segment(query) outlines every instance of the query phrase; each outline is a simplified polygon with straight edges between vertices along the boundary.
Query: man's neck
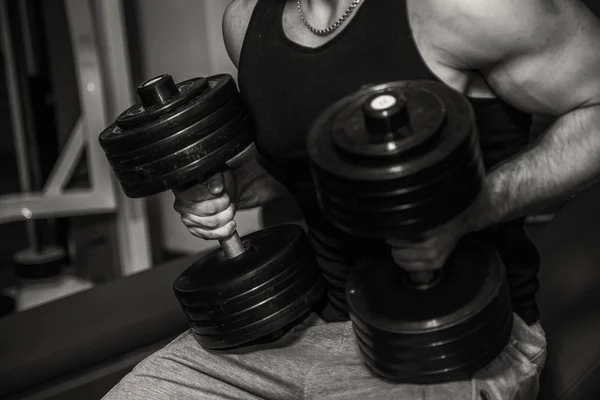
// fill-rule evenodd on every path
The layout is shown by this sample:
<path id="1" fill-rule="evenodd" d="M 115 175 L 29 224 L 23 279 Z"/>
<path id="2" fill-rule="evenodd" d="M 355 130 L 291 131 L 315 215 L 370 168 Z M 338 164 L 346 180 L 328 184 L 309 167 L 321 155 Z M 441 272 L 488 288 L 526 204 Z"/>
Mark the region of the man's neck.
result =
<path id="1" fill-rule="evenodd" d="M 303 11 L 312 26 L 318 29 L 323 29 L 328 27 L 335 23 L 349 7 L 353 0 L 301 0 Z"/>

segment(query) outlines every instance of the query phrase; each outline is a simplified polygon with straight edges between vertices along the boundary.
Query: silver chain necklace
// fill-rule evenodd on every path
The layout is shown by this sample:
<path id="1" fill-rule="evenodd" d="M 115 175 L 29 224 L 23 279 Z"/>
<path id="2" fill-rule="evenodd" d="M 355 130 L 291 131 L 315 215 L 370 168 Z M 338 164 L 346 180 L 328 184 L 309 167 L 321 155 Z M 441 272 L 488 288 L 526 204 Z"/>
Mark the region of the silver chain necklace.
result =
<path id="1" fill-rule="evenodd" d="M 304 24 L 310 31 L 316 35 L 321 36 L 326 36 L 332 33 L 340 27 L 348 18 L 354 11 L 358 5 L 362 0 L 354 0 L 348 8 L 338 20 L 332 25 L 325 29 L 317 29 L 311 26 L 308 22 L 305 15 L 301 4 L 301 0 L 297 0 L 298 8 L 300 16 Z"/>

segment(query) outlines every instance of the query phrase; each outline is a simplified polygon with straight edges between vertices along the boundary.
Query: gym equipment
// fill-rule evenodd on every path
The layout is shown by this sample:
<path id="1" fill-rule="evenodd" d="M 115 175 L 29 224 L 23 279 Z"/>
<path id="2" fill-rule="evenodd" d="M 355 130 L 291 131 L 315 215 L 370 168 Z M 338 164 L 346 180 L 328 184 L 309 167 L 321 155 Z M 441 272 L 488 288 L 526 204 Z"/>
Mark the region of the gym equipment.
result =
<path id="1" fill-rule="evenodd" d="M 356 236 L 375 239 L 428 237 L 437 228 L 461 215 L 475 200 L 483 184 L 484 174 L 473 111 L 465 97 L 441 84 L 427 81 L 402 81 L 366 87 L 332 105 L 317 119 L 309 133 L 307 145 L 313 177 L 317 188 L 318 198 L 325 215 L 340 229 Z M 465 237 L 460 242 L 442 270 L 433 274 L 410 274 L 395 264 L 390 253 L 368 255 L 350 274 L 346 287 L 346 296 L 356 338 L 367 366 L 380 376 L 391 381 L 422 384 L 438 383 L 466 378 L 496 358 L 508 342 L 512 328 L 512 311 L 503 263 L 493 248 L 474 237 Z"/>
<path id="2" fill-rule="evenodd" d="M 251 121 L 232 77 L 226 74 L 187 80 L 176 85 L 171 76 L 164 74 L 142 83 L 137 90 L 141 103 L 134 105 L 117 117 L 116 121 L 100 134 L 99 141 L 125 194 L 132 198 L 143 197 L 205 181 L 210 176 L 236 160 L 252 144 Z M 272 340 L 286 331 L 286 327 L 309 312 L 322 297 L 325 285 L 311 248 L 302 227 L 286 224 L 254 232 L 241 239 L 237 233 L 226 239 L 220 241 L 221 248 L 200 258 L 175 280 L 173 288 L 197 341 L 204 347 L 216 351 L 222 351 L 259 341 Z"/>
<path id="3" fill-rule="evenodd" d="M 62 247 L 51 245 L 39 246 L 23 249 L 15 253 L 13 257 L 13 262 L 16 276 L 22 279 L 32 280 L 45 279 L 51 278 L 59 275 L 62 271 L 63 267 L 68 261 L 67 253 Z"/>

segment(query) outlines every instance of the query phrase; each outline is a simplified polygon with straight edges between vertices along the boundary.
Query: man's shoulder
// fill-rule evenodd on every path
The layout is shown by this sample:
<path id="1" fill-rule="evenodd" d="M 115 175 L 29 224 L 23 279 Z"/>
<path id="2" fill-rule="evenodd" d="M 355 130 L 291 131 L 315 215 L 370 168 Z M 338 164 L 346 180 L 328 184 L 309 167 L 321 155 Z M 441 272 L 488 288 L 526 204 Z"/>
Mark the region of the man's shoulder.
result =
<path id="1" fill-rule="evenodd" d="M 230 2 L 225 11 L 225 18 L 242 18 L 246 16 L 250 16 L 255 7 L 259 0 L 234 0 Z"/>
<path id="2" fill-rule="evenodd" d="M 226 9 L 223 18 L 223 35 L 226 48 L 233 63 L 237 66 L 238 64 L 242 46 L 245 35 L 247 29 L 254 9 L 259 0 L 233 0 Z"/>
<path id="3" fill-rule="evenodd" d="M 437 14 L 442 15 L 447 15 L 462 16 L 468 18 L 478 17 L 483 19 L 496 18 L 503 16 L 512 16 L 519 18 L 524 14 L 533 11 L 540 13 L 559 13 L 561 8 L 560 3 L 579 1 L 577 0 L 419 0 L 418 3 L 432 10 Z"/>
<path id="4" fill-rule="evenodd" d="M 556 20 L 562 9 L 561 4 L 577 0 L 422 0 L 413 2 L 419 23 L 426 26 L 425 31 L 431 36 L 428 41 L 444 52 L 447 57 L 473 61 L 480 66 L 512 53 L 518 52 L 521 47 L 530 47 L 531 42 L 537 42 L 540 36 L 550 36 L 553 30 L 548 24 Z"/>

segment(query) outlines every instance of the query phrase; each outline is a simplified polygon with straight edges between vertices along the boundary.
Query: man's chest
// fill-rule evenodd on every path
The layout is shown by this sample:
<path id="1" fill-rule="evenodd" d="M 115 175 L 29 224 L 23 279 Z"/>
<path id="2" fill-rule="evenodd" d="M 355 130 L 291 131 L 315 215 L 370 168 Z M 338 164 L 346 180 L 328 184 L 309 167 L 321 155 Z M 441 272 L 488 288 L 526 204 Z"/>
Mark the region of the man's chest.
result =
<path id="1" fill-rule="evenodd" d="M 404 42 L 412 41 L 425 66 L 441 81 L 453 88 L 471 97 L 495 97 L 480 75 L 471 71 L 466 71 L 451 66 L 452 54 L 447 54 L 437 39 L 439 32 L 436 28 L 438 21 L 435 11 L 428 7 L 428 0 L 400 0 L 404 5 L 406 14 L 397 16 L 396 23 L 407 25 L 407 29 L 401 31 L 408 37 L 402 38 Z M 339 35 L 343 35 L 346 29 L 352 29 L 352 20 L 362 12 L 361 8 L 369 6 L 366 2 L 375 0 L 363 0 L 348 19 L 346 19 L 334 33 L 324 36 L 315 35 L 306 27 L 305 22 L 300 16 L 296 1 L 287 1 L 283 11 L 281 25 L 285 36 L 292 42 L 305 48 L 316 49 L 325 47 Z M 394 20 L 393 16 L 386 21 L 372 21 L 373 24 L 390 23 L 389 21 Z M 402 48 L 396 50 L 401 53 Z"/>

